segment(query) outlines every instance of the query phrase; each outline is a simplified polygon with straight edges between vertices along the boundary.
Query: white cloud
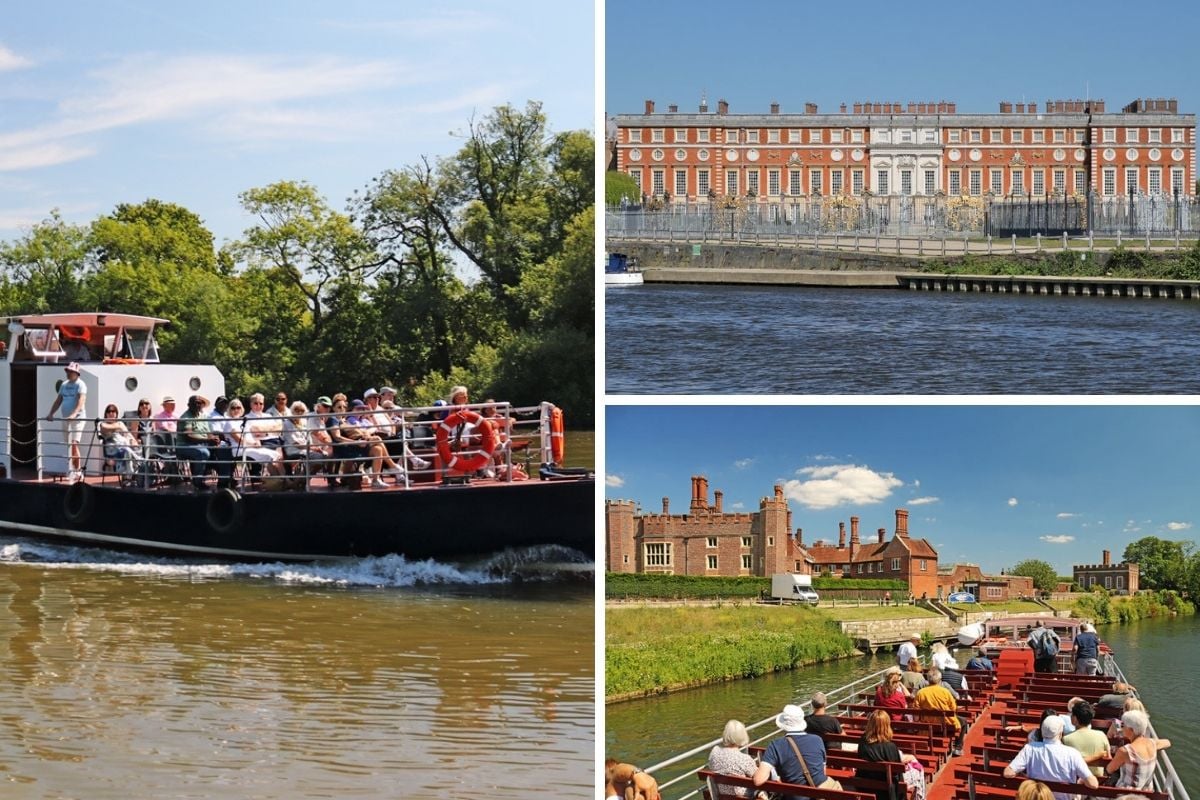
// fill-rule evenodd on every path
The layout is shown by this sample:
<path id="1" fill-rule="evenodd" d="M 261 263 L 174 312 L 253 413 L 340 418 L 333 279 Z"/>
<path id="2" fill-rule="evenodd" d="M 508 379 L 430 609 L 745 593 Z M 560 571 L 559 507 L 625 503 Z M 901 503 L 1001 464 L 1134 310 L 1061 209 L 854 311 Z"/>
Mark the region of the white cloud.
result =
<path id="1" fill-rule="evenodd" d="M 816 455 L 810 456 L 810 460 L 817 461 L 829 461 L 836 460 L 837 457 L 835 456 L 823 454 L 818 454 Z"/>
<path id="2" fill-rule="evenodd" d="M 909 505 L 916 506 L 930 504 L 940 502 L 940 498 L 933 496 L 926 496 L 910 499 L 907 504 Z"/>
<path id="3" fill-rule="evenodd" d="M 842 505 L 878 503 L 890 496 L 894 490 L 905 484 L 891 473 L 878 472 L 865 466 L 844 464 L 797 469 L 797 473 L 806 479 L 786 481 L 783 488 L 786 496 L 811 509 L 827 509 Z"/>
<path id="4" fill-rule="evenodd" d="M 1068 512 L 1062 512 L 1055 515 L 1059 519 L 1071 519 L 1079 515 L 1074 513 Z"/>
<path id="5" fill-rule="evenodd" d="M 1174 531 L 1188 530 L 1192 527 L 1192 523 L 1188 522 L 1176 522 L 1168 522 L 1166 526 L 1169 530 Z"/>
<path id="6" fill-rule="evenodd" d="M 739 470 L 743 470 L 749 467 L 754 463 L 755 459 L 751 458 L 743 458 L 735 461 L 734 464 L 735 468 Z"/>
<path id="7" fill-rule="evenodd" d="M 1039 537 L 1041 541 L 1053 544 L 1064 544 L 1069 543 L 1075 540 L 1075 537 L 1070 535 L 1044 535 Z"/>
<path id="8" fill-rule="evenodd" d="M 1141 531 L 1141 527 L 1137 525 L 1135 520 L 1129 519 L 1131 520 L 1127 520 L 1122 530 L 1125 533 L 1135 533 Z"/>
<path id="9" fill-rule="evenodd" d="M 1018 505 L 1018 498 L 1012 497 L 1007 500 L 1007 505 L 1011 507 Z"/>
<path id="10" fill-rule="evenodd" d="M 744 502 L 738 502 L 731 504 L 730 508 L 736 510 L 740 510 L 745 508 Z"/>
<path id="11" fill-rule="evenodd" d="M 31 61 L 15 53 L 10 49 L 0 44 L 0 72 L 21 69 L 32 65 Z"/>
<path id="12" fill-rule="evenodd" d="M 912 486 L 915 488 L 919 488 L 921 484 L 920 480 L 918 479 L 917 479 L 913 481 Z"/>
<path id="13" fill-rule="evenodd" d="M 621 476 L 613 474 L 605 476 L 605 486 L 617 488 L 625 486 L 625 480 Z"/>

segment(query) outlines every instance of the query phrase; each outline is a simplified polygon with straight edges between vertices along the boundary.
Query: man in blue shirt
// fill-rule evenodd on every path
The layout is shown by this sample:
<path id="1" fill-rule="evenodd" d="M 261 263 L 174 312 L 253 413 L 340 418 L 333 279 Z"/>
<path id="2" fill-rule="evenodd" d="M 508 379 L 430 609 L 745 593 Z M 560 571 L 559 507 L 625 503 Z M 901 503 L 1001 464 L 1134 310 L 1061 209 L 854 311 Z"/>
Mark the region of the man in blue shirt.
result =
<path id="1" fill-rule="evenodd" d="M 70 456 L 70 469 L 68 480 L 82 480 L 83 475 L 79 445 L 86 421 L 84 415 L 86 400 L 86 386 L 80 379 L 80 369 L 78 363 L 72 362 L 65 367 L 67 378 L 60 386 L 55 400 L 47 416 L 47 420 L 53 420 L 55 413 L 61 409 L 64 426 L 64 439 L 69 446 Z"/>
<path id="2" fill-rule="evenodd" d="M 972 670 L 993 670 L 994 666 L 986 654 L 985 650 L 981 648 L 977 650 L 977 654 L 968 661 L 966 668 Z"/>
<path id="3" fill-rule="evenodd" d="M 760 786 L 772 777 L 772 772 L 777 773 L 779 781 L 801 785 L 814 785 L 820 788 L 842 788 L 837 782 L 829 780 L 825 772 L 826 750 L 822 740 L 818 735 L 806 733 L 807 725 L 802 707 L 788 704 L 776 718 L 776 726 L 784 732 L 784 736 L 771 742 L 761 757 L 759 766 L 753 777 L 754 785 Z M 806 800 L 801 796 L 787 795 L 783 800 Z"/>
<path id="4" fill-rule="evenodd" d="M 1075 673 L 1082 675 L 1094 675 L 1099 674 L 1099 640 L 1094 628 L 1090 623 L 1084 623 L 1079 634 L 1074 639 Z"/>

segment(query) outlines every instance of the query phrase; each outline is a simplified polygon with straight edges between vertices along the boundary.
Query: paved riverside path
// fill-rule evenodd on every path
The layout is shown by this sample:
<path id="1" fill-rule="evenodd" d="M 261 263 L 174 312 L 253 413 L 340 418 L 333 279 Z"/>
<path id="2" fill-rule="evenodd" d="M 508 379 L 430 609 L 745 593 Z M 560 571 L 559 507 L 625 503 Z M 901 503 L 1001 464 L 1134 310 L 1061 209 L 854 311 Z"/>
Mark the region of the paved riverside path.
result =
<path id="1" fill-rule="evenodd" d="M 875 288 L 894 289 L 901 288 L 899 273 L 874 271 L 773 269 L 723 268 L 690 268 L 671 267 L 667 268 L 647 268 L 643 270 L 645 283 L 733 284 L 804 286 L 832 288 Z"/>

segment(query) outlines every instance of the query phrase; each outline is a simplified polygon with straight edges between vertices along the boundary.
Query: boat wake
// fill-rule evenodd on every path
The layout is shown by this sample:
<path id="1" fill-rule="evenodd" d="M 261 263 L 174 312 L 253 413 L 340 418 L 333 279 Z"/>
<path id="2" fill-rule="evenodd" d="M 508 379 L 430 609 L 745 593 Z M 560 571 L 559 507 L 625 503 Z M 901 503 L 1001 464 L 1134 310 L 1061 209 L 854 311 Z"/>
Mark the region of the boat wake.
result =
<path id="1" fill-rule="evenodd" d="M 411 561 L 400 555 L 393 555 L 308 564 L 207 562 L 127 553 L 103 549 L 51 544 L 25 539 L 0 540 L 0 564 L 30 564 L 46 569 L 78 569 L 191 580 L 247 579 L 272 581 L 292 585 L 387 588 L 391 587 L 499 585 L 532 582 L 567 582 L 594 580 L 595 566 L 590 555 L 559 546 L 544 546 L 504 551 L 470 563 L 449 563 L 432 560 Z"/>

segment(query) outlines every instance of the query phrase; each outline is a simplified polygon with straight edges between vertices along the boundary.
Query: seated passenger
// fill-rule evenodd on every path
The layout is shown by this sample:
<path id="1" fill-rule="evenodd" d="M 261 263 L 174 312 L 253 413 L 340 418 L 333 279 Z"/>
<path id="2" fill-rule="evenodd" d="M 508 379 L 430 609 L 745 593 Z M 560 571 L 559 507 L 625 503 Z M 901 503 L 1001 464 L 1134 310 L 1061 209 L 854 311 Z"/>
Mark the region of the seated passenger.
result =
<path id="1" fill-rule="evenodd" d="M 386 484 L 381 477 L 385 474 L 394 475 L 396 484 L 401 484 L 405 478 L 405 473 L 390 457 L 381 437 L 376 433 L 375 421 L 365 402 L 355 400 L 353 404 L 351 414 L 347 416 L 347 423 L 356 426 L 361 432 L 360 440 L 366 443 L 366 453 L 371 462 L 369 468 L 374 477 L 370 480 L 372 488 L 385 488 Z"/>
<path id="2" fill-rule="evenodd" d="M 337 463 L 336 472 L 340 475 L 338 479 L 343 486 L 357 488 L 361 486 L 360 474 L 365 457 L 367 444 L 364 440 L 363 431 L 356 425 L 349 423 L 347 400 L 334 397 L 332 412 L 326 420 L 326 430 L 331 439 L 334 459 Z"/>
<path id="3" fill-rule="evenodd" d="M 212 432 L 210 418 L 205 410 L 208 403 L 207 399 L 198 395 L 191 395 L 188 400 L 188 409 L 179 417 L 176 444 L 176 454 L 178 458 L 191 462 L 192 485 L 198 489 L 206 488 L 205 476 L 210 467 L 216 472 L 221 480 L 228 481 L 230 476 L 228 461 L 213 458 L 213 448 L 221 446 L 223 438 Z"/>
<path id="4" fill-rule="evenodd" d="M 1054 781 L 1068 783 L 1081 783 L 1095 789 L 1099 784 L 1096 776 L 1091 772 L 1079 751 L 1062 744 L 1062 720 L 1057 716 L 1050 716 L 1041 724 L 1041 741 L 1026 744 L 1003 772 L 1004 776 L 1010 778 L 1023 775 L 1035 780 Z M 1055 793 L 1056 800 L 1071 800 L 1072 795 Z"/>
<path id="5" fill-rule="evenodd" d="M 737 720 L 729 720 L 725 726 L 721 742 L 710 750 L 705 769 L 724 775 L 752 778 L 758 766 L 755 760 L 742 749 L 749 745 L 749 737 L 744 724 Z M 728 796 L 742 798 L 750 797 L 752 791 L 743 787 L 734 787 L 729 794 L 722 792 L 722 796 Z"/>
<path id="6" fill-rule="evenodd" d="M 244 458 L 262 466 L 264 472 L 268 475 L 277 476 L 282 474 L 282 453 L 278 448 L 264 447 L 244 413 L 244 407 L 241 401 L 235 398 L 230 402 L 228 411 L 230 422 L 229 436 L 233 444 L 233 453 L 235 458 Z"/>
<path id="7" fill-rule="evenodd" d="M 136 450 L 137 440 L 119 416 L 119 410 L 115 404 L 108 404 L 104 411 L 104 418 L 99 424 L 99 431 L 104 443 L 104 456 L 114 461 L 118 475 L 125 479 L 133 478 L 136 465 L 140 458 Z"/>
<path id="8" fill-rule="evenodd" d="M 772 773 L 777 774 L 780 781 L 793 784 L 815 786 L 819 788 L 840 789 L 842 784 L 826 775 L 826 752 L 824 744 L 818 736 L 806 733 L 807 727 L 802 708 L 797 705 L 787 705 L 776 718 L 776 726 L 784 733 L 782 737 L 771 742 L 761 756 L 760 763 L 753 777 L 754 785 L 759 786 L 771 779 Z"/>
<path id="9" fill-rule="evenodd" d="M 890 712 L 891 720 L 900 721 L 903 717 L 903 712 L 908 708 L 909 696 L 901 681 L 901 672 L 899 666 L 894 666 L 887 669 L 880 684 L 875 688 L 874 705 L 894 710 Z"/>
<path id="10" fill-rule="evenodd" d="M 919 721 L 929 722 L 942 720 L 955 730 L 953 749 L 953 755 L 962 755 L 962 743 L 967 727 L 966 720 L 956 714 L 957 702 L 949 690 L 941 684 L 942 677 L 940 669 L 931 666 L 927 675 L 929 685 L 919 690 L 914 697 L 914 706 L 919 709 L 940 712 L 940 714 L 917 717 Z"/>
<path id="11" fill-rule="evenodd" d="M 857 753 L 868 762 L 886 762 L 906 764 L 917 761 L 916 756 L 900 751 L 894 740 L 889 713 L 880 709 L 871 713 L 867 720 L 864 732 L 860 738 Z M 882 780 L 886 778 L 886 772 L 877 772 L 864 768 L 856 771 L 859 776 L 869 779 Z M 892 795 L 890 788 L 876 789 L 877 800 L 888 800 Z"/>
<path id="12" fill-rule="evenodd" d="M 1119 771 L 1118 787 L 1136 789 L 1152 789 L 1154 773 L 1156 769 L 1158 751 L 1169 748 L 1172 743 L 1167 739 L 1159 739 L 1149 736 L 1149 718 L 1144 711 L 1127 711 L 1122 716 L 1122 733 L 1127 743 L 1119 748 L 1105 769 L 1110 775 Z"/>
<path id="13" fill-rule="evenodd" d="M 967 663 L 966 668 L 972 670 L 995 670 L 994 666 L 990 659 L 988 658 L 984 649 L 980 648 L 974 656 Z"/>
<path id="14" fill-rule="evenodd" d="M 812 712 L 805 717 L 808 731 L 820 737 L 825 744 L 827 750 L 842 750 L 840 742 L 831 742 L 826 738 L 828 734 L 841 734 L 843 730 L 840 721 L 834 716 L 827 713 L 827 698 L 823 692 L 818 691 L 811 696 L 810 701 Z"/>

